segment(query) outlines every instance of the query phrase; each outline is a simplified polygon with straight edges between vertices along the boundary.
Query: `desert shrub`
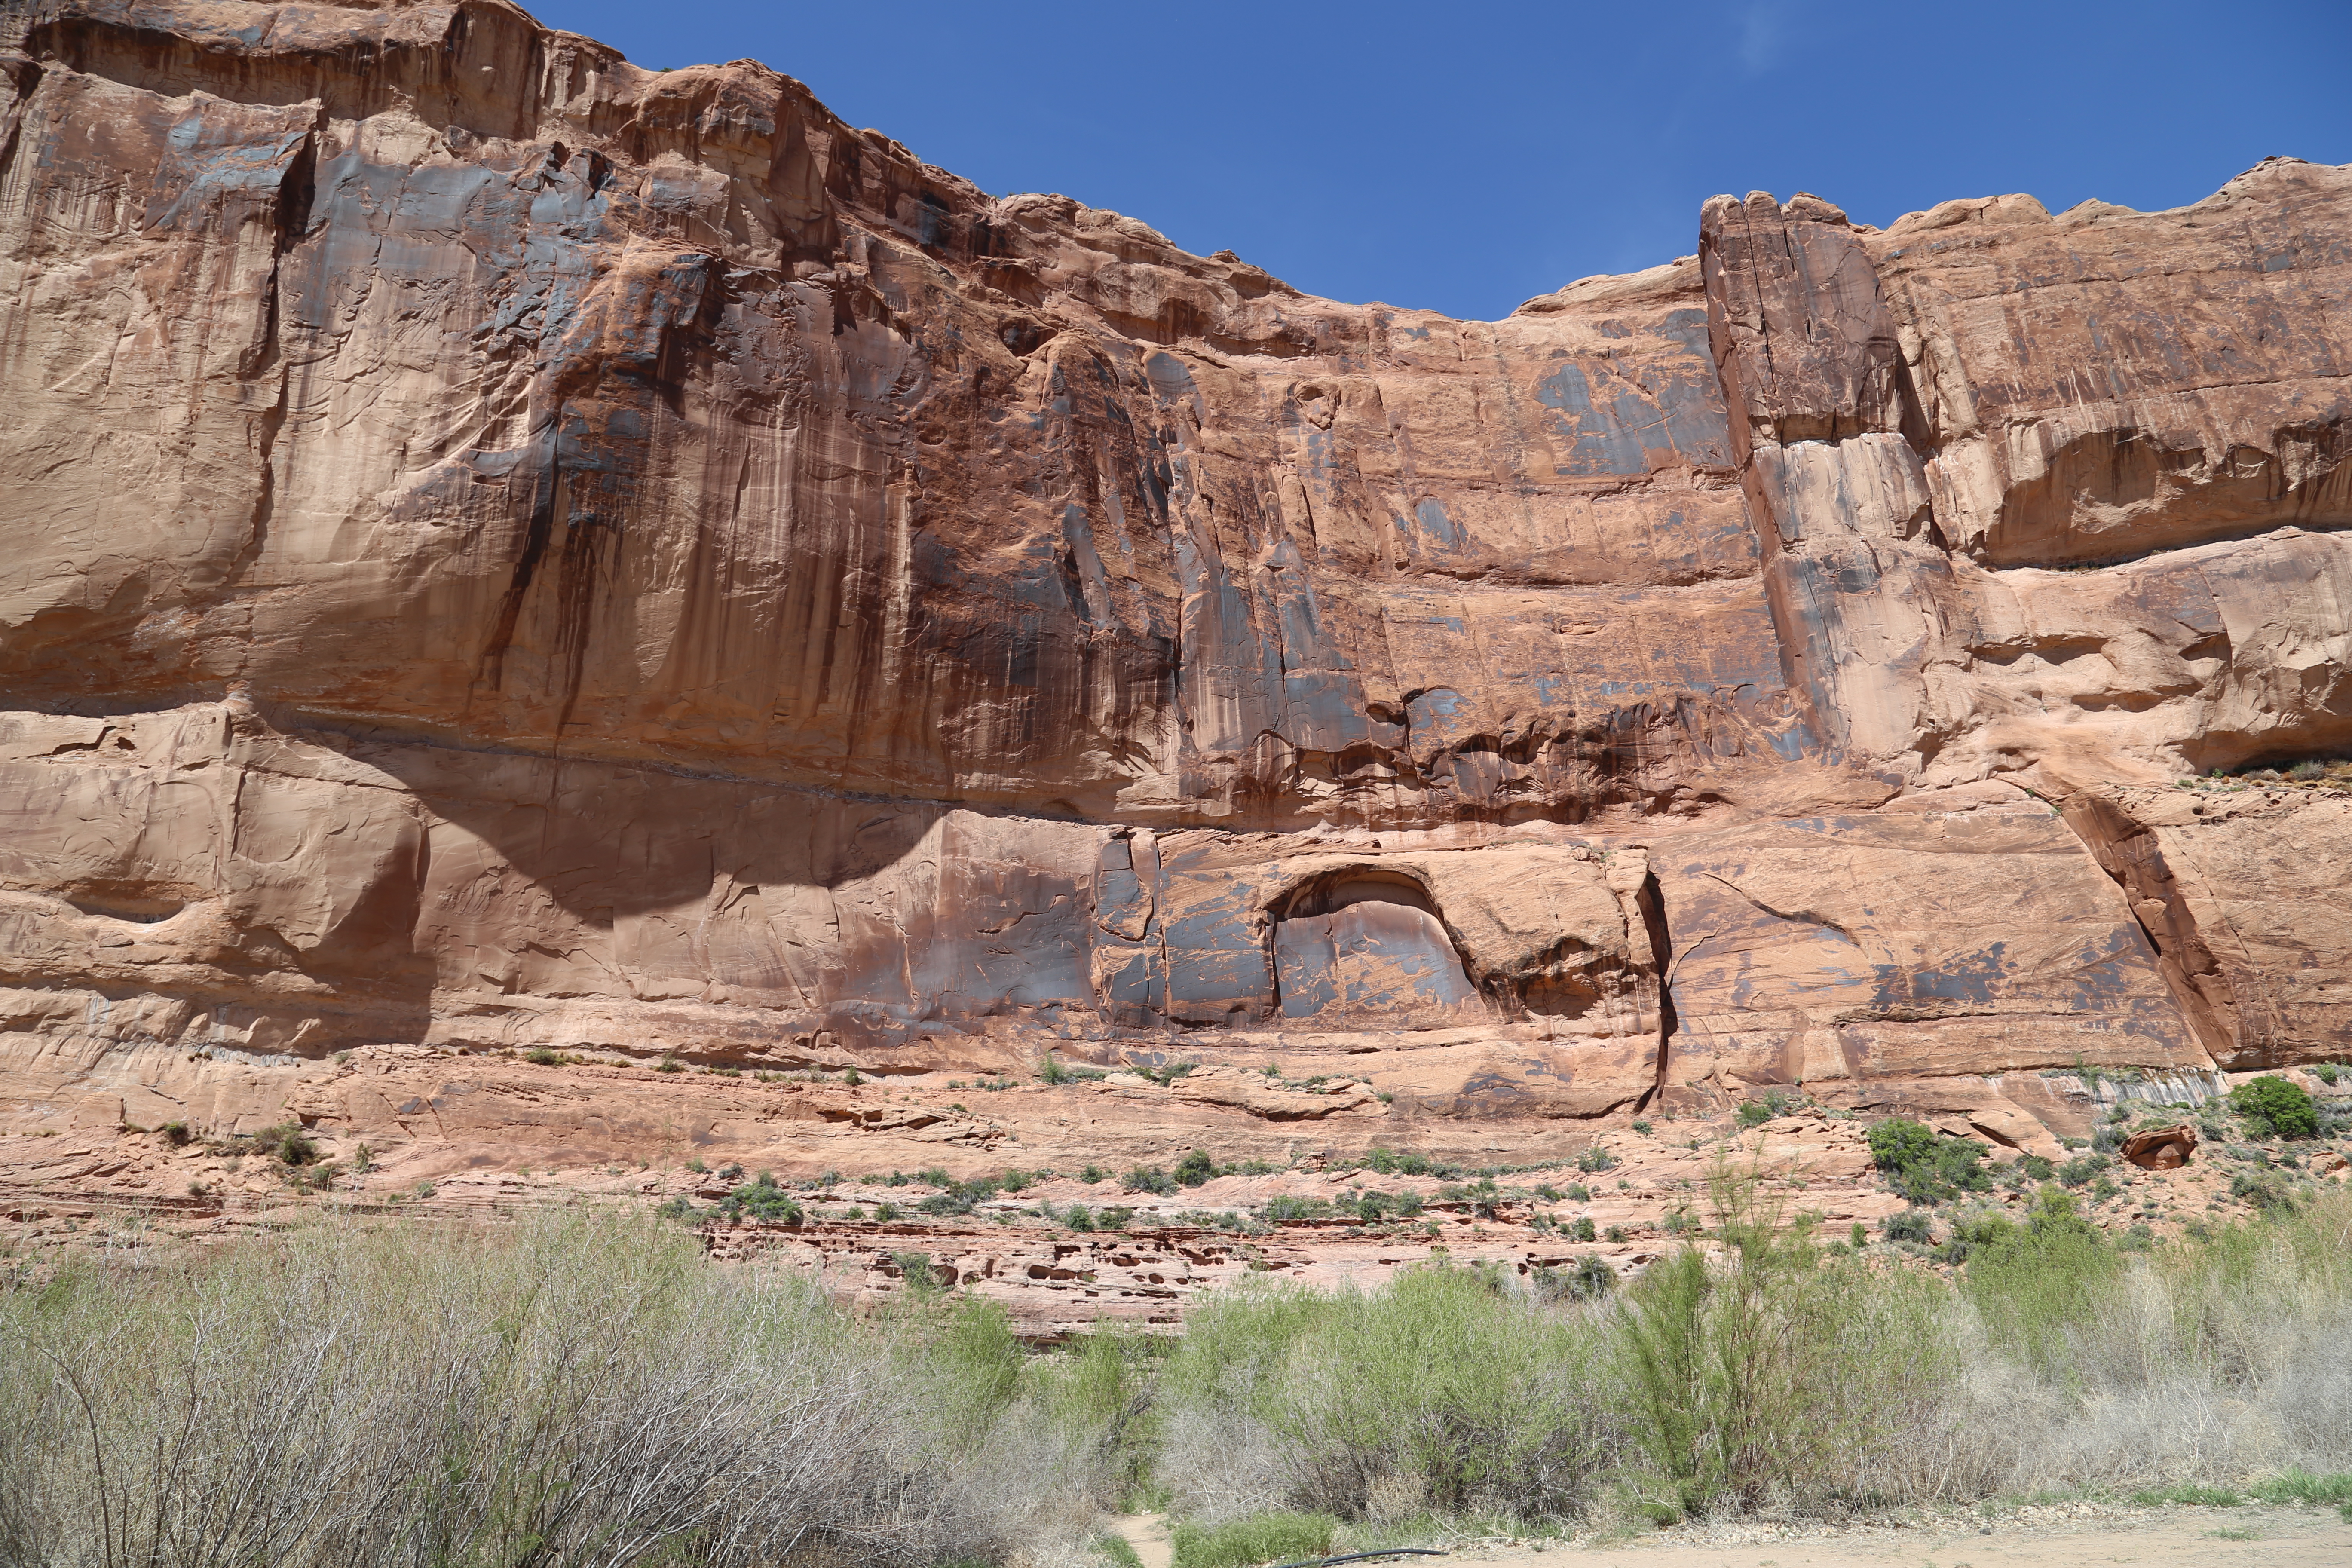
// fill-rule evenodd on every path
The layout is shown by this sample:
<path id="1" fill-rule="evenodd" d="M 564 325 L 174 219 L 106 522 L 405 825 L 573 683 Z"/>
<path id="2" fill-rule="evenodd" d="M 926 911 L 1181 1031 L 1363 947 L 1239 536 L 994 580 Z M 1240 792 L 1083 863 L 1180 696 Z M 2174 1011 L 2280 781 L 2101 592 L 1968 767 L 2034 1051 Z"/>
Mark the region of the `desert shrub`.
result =
<path id="1" fill-rule="evenodd" d="M 253 1135 L 253 1142 L 260 1151 L 290 1168 L 316 1163 L 320 1157 L 318 1147 L 299 1123 L 289 1121 L 267 1128 Z"/>
<path id="2" fill-rule="evenodd" d="M 1177 1165 L 1172 1174 L 1176 1184 L 1189 1188 L 1202 1185 L 1217 1173 L 1213 1160 L 1204 1152 L 1196 1148 L 1188 1152 Z"/>
<path id="3" fill-rule="evenodd" d="M 2016 1228 L 2015 1224 L 2004 1215 L 1995 1213 L 1980 1213 L 1961 1216 L 1954 1221 L 1949 1237 L 1937 1252 L 1938 1261 L 1955 1264 L 1964 1263 L 1981 1250 L 2002 1244 Z"/>
<path id="4" fill-rule="evenodd" d="M 1617 1163 L 1616 1159 L 1607 1149 L 1596 1142 L 1590 1145 L 1579 1154 L 1575 1163 L 1579 1171 L 1587 1173 L 1596 1173 L 1614 1167 Z"/>
<path id="5" fill-rule="evenodd" d="M 1045 1539 L 1081 1540 L 1093 1510 L 1084 1458 L 1037 1441 L 949 1323 L 860 1324 L 800 1280 L 763 1269 L 712 1270 L 692 1238 L 635 1219 L 551 1217 L 486 1232 L 311 1226 L 166 1268 L 76 1265 L 44 1289 L 0 1292 L 0 1561 L 32 1563 L 232 1563 L 315 1568 L 354 1563 L 701 1564 L 855 1562 L 897 1568 L 1001 1556 Z"/>
<path id="6" fill-rule="evenodd" d="M 1366 1154 L 1366 1164 L 1381 1174 L 1433 1175 L 1442 1179 L 1457 1177 L 1463 1173 L 1458 1165 L 1432 1162 L 1426 1156 L 1413 1152 L 1398 1152 L 1376 1146 Z"/>
<path id="7" fill-rule="evenodd" d="M 2318 1118 L 2310 1094 L 2277 1075 L 2263 1075 L 2231 1090 L 2230 1100 L 2252 1137 L 2294 1140 L 2315 1138 L 2318 1133 Z"/>
<path id="8" fill-rule="evenodd" d="M 560 1053 L 547 1047 L 534 1047 L 525 1053 L 525 1059 L 535 1065 L 553 1067 L 562 1065 L 563 1059 Z"/>
<path id="9" fill-rule="evenodd" d="M 1744 1129 L 1750 1129 L 1784 1115 L 1802 1104 L 1802 1097 L 1776 1089 L 1769 1091 L 1762 1099 L 1744 1101 L 1738 1108 L 1737 1114 L 1738 1125 Z"/>
<path id="10" fill-rule="evenodd" d="M 1886 1217 L 1882 1224 L 1882 1234 L 1886 1240 L 1927 1244 L 1933 1239 L 1932 1216 L 1914 1207 Z"/>
<path id="11" fill-rule="evenodd" d="M 1438 1196 L 1441 1201 L 1464 1204 L 1477 1217 L 1493 1218 L 1498 1214 L 1503 1196 L 1493 1177 L 1486 1177 L 1474 1184 L 1453 1184 L 1441 1188 Z"/>
<path id="12" fill-rule="evenodd" d="M 1436 1267 L 1407 1270 L 1379 1293 L 1324 1295 L 1272 1285 L 1232 1290 L 1200 1310 L 1167 1364 L 1161 1396 L 1175 1407 L 1206 1416 L 1215 1442 L 1175 1466 L 1179 1497 L 1211 1486 L 1223 1452 L 1258 1449 L 1277 1501 L 1296 1510 L 1365 1517 L 1378 1495 L 1407 1491 L 1416 1505 L 1452 1513 L 1506 1497 L 1528 1513 L 1580 1510 L 1618 1446 L 1601 1394 L 1601 1336 L 1585 1319 L 1562 1317 L 1530 1299 L 1502 1292 L 1484 1271 Z"/>
<path id="13" fill-rule="evenodd" d="M 1919 1121 L 1892 1117 L 1872 1126 L 1867 1136 L 1874 1164 L 1886 1175 L 1891 1189 L 1914 1205 L 1936 1205 L 1965 1192 L 1989 1190 L 1991 1180 L 1981 1165 L 1984 1150 L 1971 1140 L 1941 1136 Z"/>
<path id="14" fill-rule="evenodd" d="M 802 1205 L 777 1185 L 772 1173 L 761 1171 L 753 1182 L 736 1187 L 719 1206 L 729 1219 L 742 1215 L 760 1221 L 800 1225 L 804 1216 Z M 734 1167 L 735 1174 L 740 1174 L 740 1167 Z"/>
<path id="15" fill-rule="evenodd" d="M 2292 1206 L 2292 1200 L 2284 1188 L 2275 1182 L 2252 1172 L 2240 1171 L 2232 1174 L 2230 1191 L 2232 1197 L 2259 1210 L 2267 1210 L 2283 1205 Z"/>
<path id="16" fill-rule="evenodd" d="M 1575 1219 L 1569 1227 L 1570 1238 L 1576 1241 L 1590 1242 L 1596 1240 L 1595 1222 L 1588 1215 L 1582 1215 Z"/>
<path id="17" fill-rule="evenodd" d="M 1255 1515 L 1215 1525 L 1179 1522 L 1172 1531 L 1174 1568 L 1248 1568 L 1289 1558 L 1310 1558 L 1328 1553 L 1339 1521 L 1327 1514 L 1271 1513 Z"/>
<path id="18" fill-rule="evenodd" d="M 1139 1165 L 1131 1168 L 1121 1179 L 1122 1191 L 1168 1195 L 1177 1192 L 1177 1181 L 1162 1167 Z"/>
<path id="19" fill-rule="evenodd" d="M 1524 1294 L 1486 1270 L 1423 1268 L 1370 1296 L 1326 1295 L 1262 1285 L 1211 1300 L 1174 1351 L 1155 1397 L 1162 1415 L 1157 1476 L 1206 1523 L 1281 1507 L 1393 1522 L 1424 1511 L 1567 1518 L 1605 1493 L 1655 1517 L 1769 1507 L 1820 1514 L 1927 1500 L 1968 1500 L 2040 1489 L 2300 1488 L 2325 1502 L 2330 1478 L 2352 1471 L 2352 1371 L 2338 1349 L 2352 1328 L 2352 1194 L 2326 1189 L 2299 1207 L 2137 1251 L 2112 1244 L 2052 1186 L 2021 1224 L 1992 1212 L 1958 1211 L 1940 1256 L 1963 1265 L 1953 1281 L 1912 1265 L 1816 1247 L 1804 1226 L 1781 1224 L 1738 1181 L 1709 1186 L 1706 1243 L 1670 1254 L 1603 1300 L 1580 1300 L 1566 1268 L 1534 1270 Z M 1541 1462 L 1522 1465 L 1513 1443 L 1532 1442 Z"/>
<path id="20" fill-rule="evenodd" d="M 1076 1204 L 1066 1206 L 1062 1215 L 1063 1225 L 1074 1232 L 1089 1233 L 1095 1231 L 1096 1224 L 1093 1215 L 1085 1205 Z"/>
<path id="21" fill-rule="evenodd" d="M 2117 1279 L 2122 1262 L 2099 1229 L 2078 1215 L 2073 1198 L 2058 1188 L 2044 1188 L 2028 1223 L 1997 1235 L 1969 1259 L 1964 1286 L 1996 1343 L 2027 1364 L 2044 1373 L 2063 1370 L 2070 1338 L 2088 1331 L 2095 1311 Z"/>
<path id="22" fill-rule="evenodd" d="M 1962 1367 L 1946 1335 L 1937 1331 L 1941 1296 L 1936 1282 L 1913 1274 L 1878 1271 L 1832 1258 L 1814 1245 L 1806 1224 L 1784 1225 L 1779 1211 L 1759 1200 L 1755 1171 L 1719 1166 L 1710 1183 L 1714 1237 L 1724 1250 L 1720 1265 L 1689 1246 L 1652 1266 L 1629 1291 L 1616 1355 L 1632 1407 L 1631 1423 L 1645 1460 L 1643 1493 L 1684 1513 L 1783 1499 L 1815 1507 L 1878 1500 L 1916 1488 L 1913 1478 L 1884 1459 L 1921 1420 L 1920 1407 L 1955 1382 Z"/>
<path id="23" fill-rule="evenodd" d="M 2076 1157 L 2057 1169 L 2056 1177 L 2063 1186 L 2071 1188 L 2084 1187 L 2112 1166 L 2112 1161 L 2102 1154 L 2095 1153 Z"/>
<path id="24" fill-rule="evenodd" d="M 1099 1210 L 1097 1217 L 1098 1228 L 1104 1231 L 1123 1231 L 1132 1223 L 1136 1211 L 1131 1207 L 1124 1205 L 1107 1205 Z"/>
<path id="25" fill-rule="evenodd" d="M 1535 1270 L 1531 1280 L 1539 1298 L 1580 1301 L 1598 1300 L 1617 1288 L 1617 1274 L 1601 1259 L 1589 1256 L 1564 1268 L 1540 1268 Z"/>

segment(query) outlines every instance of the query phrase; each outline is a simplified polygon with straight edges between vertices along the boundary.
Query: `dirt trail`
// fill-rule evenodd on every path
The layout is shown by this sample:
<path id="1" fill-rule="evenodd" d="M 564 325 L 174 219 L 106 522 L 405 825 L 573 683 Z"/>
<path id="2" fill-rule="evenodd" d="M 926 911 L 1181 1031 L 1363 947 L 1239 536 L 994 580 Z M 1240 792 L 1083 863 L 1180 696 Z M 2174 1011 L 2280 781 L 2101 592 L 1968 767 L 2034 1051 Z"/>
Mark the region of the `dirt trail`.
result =
<path id="1" fill-rule="evenodd" d="M 2160 1568 L 2339 1568 L 2352 1562 L 2352 1527 L 2333 1510 L 2237 1507 L 2177 1509 L 2054 1524 L 1995 1521 L 1989 1529 L 1958 1520 L 1915 1529 L 1872 1529 L 1710 1544 L 1667 1535 L 1639 1538 L 1611 1547 L 1465 1547 L 1444 1561 L 1443 1568 L 2088 1568 L 2095 1564 L 2135 1563 Z"/>
<path id="2" fill-rule="evenodd" d="M 1172 1544 L 1167 1515 L 1159 1513 L 1116 1517 L 1112 1521 L 1112 1530 L 1133 1546 L 1144 1568 L 1172 1568 Z"/>

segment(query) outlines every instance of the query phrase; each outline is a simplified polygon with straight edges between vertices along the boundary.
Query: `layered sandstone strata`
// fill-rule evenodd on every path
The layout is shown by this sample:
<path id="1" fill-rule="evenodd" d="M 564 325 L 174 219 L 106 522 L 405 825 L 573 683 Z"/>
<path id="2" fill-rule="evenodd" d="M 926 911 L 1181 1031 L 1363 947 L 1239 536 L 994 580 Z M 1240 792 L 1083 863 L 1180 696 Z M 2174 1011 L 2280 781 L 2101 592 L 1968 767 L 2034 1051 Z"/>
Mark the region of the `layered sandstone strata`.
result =
<path id="1" fill-rule="evenodd" d="M 1694 258 L 1570 286 L 1493 323 L 1308 298 L 1230 254 L 1189 256 L 1140 222 L 1044 195 L 993 199 L 753 63 L 654 73 L 493 0 L 353 5 L 33 0 L 0 23 L 0 1070 L 19 1127 L 111 1101 L 127 1120 L 276 1117 L 336 1051 L 526 1047 L 907 1076 L 1030 1071 L 1044 1052 L 1104 1064 L 1328 1058 L 1380 1084 L 1393 1135 L 1541 1143 L 1564 1119 L 1724 1102 L 1771 1083 L 1954 1116 L 2021 1148 L 2043 1137 L 2032 1074 L 2084 1062 L 2200 1074 L 2339 1056 L 2352 1033 L 2341 881 L 2352 804 L 2315 789 L 2208 797 L 2179 777 L 2350 750 L 2352 171 L 2274 159 L 2176 213 L 1961 200 L 1874 231 L 1811 195 L 1708 203 Z M 226 1072 L 284 1089 L 206 1098 Z M 1272 1147 L 1292 1124 L 1241 1106 Z"/>

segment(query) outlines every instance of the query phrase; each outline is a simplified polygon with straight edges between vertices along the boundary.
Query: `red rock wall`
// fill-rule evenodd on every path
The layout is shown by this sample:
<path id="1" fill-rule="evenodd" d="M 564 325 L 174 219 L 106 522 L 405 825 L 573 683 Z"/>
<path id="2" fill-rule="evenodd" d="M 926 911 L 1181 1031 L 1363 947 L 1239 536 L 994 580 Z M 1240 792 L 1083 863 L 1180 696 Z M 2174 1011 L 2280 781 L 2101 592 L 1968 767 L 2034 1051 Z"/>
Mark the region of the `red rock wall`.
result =
<path id="1" fill-rule="evenodd" d="M 2351 931 L 2326 897 L 2352 838 L 2337 800 L 2189 796 L 2179 774 L 2352 750 L 2352 489 L 2346 453 L 2352 172 L 2275 160 L 2179 213 L 1964 200 L 1875 232 L 1811 196 L 1710 202 L 1693 259 L 1570 286 L 1494 323 L 1308 298 L 1235 258 L 1186 255 L 1140 222 L 1047 195 L 994 200 L 752 64 L 651 73 L 493 0 L 360 6 L 37 0 L 0 24 L 0 971 L 22 1117 L 169 1046 L 299 1061 L 354 1044 L 551 1045 L 785 1065 L 1023 1066 L 1049 1040 L 1084 1055 L 1256 1053 L 1286 1032 L 1535 1066 L 1436 1075 L 1422 1098 L 1464 1116 L 1586 1114 L 1784 1081 L 1987 1096 L 1983 1077 L 2087 1060 L 2204 1069 L 2341 1054 Z"/>

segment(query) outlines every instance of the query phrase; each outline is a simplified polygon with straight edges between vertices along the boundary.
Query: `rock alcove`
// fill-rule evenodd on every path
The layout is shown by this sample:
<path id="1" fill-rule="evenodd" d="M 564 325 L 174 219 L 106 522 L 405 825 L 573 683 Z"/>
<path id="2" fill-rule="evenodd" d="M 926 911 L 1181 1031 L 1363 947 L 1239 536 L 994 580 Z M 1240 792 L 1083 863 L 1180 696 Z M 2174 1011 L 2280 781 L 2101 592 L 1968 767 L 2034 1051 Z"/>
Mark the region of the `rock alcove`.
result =
<path id="1" fill-rule="evenodd" d="M 1392 871 L 1365 868 L 1324 874 L 1292 892 L 1277 910 L 1274 929 L 1275 966 L 1281 1015 L 1287 1019 L 1330 1019 L 1376 1013 L 1392 1019 L 1431 1022 L 1478 1008 L 1477 995 L 1429 891 L 1414 879 Z"/>

